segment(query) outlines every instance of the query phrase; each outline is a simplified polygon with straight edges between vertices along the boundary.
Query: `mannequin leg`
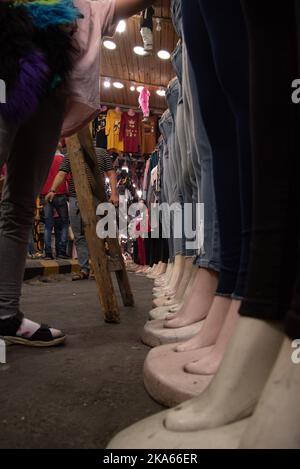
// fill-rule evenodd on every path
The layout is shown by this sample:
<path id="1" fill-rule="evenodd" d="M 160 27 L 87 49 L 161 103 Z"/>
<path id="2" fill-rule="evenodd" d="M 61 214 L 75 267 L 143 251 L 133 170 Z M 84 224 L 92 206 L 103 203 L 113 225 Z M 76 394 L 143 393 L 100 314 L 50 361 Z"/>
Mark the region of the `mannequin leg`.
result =
<path id="1" fill-rule="evenodd" d="M 236 329 L 227 349 L 224 359 L 212 382 L 205 392 L 198 397 L 179 406 L 169 412 L 166 421 L 167 429 L 178 432 L 195 431 L 224 425 L 249 416 L 253 411 L 279 352 L 283 339 L 283 333 L 276 323 L 269 323 L 248 318 L 239 318 Z"/>
<path id="2" fill-rule="evenodd" d="M 203 350 L 203 356 L 195 362 L 187 364 L 184 368 L 186 372 L 198 375 L 212 375 L 216 373 L 221 363 L 223 358 L 229 341 L 234 331 L 239 317 L 238 312 L 240 307 L 241 301 L 233 300 L 229 309 L 225 322 L 217 339 L 215 346 L 208 350 L 210 351 Z"/>
<path id="3" fill-rule="evenodd" d="M 191 296 L 187 298 L 181 310 L 175 315 L 166 318 L 165 327 L 174 328 L 184 327 L 204 319 L 207 315 L 213 301 L 218 281 L 218 276 L 215 272 L 204 269 L 199 269 L 195 281 Z"/>

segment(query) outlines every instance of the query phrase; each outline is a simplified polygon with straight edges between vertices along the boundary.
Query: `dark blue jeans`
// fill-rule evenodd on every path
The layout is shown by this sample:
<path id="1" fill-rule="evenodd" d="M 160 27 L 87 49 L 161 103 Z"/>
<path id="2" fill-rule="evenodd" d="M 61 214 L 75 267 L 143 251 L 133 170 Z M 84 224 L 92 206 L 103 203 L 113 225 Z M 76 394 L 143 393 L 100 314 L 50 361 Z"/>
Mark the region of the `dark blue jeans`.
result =
<path id="1" fill-rule="evenodd" d="M 65 195 L 56 195 L 51 203 L 44 205 L 44 214 L 45 232 L 44 236 L 45 250 L 46 255 L 52 254 L 52 249 L 51 245 L 52 237 L 52 232 L 55 225 L 54 211 L 56 211 L 60 218 L 60 227 L 58 240 L 56 236 L 56 255 L 66 254 L 68 237 L 69 217 L 68 210 L 67 199 Z M 43 203 L 43 199 L 40 201 Z"/>
<path id="2" fill-rule="evenodd" d="M 250 139 L 249 106 L 249 51 L 246 27 L 239 0 L 190 0 L 182 2 L 184 35 L 189 55 L 194 69 L 198 90 L 198 97 L 204 122 L 213 152 L 213 165 L 217 210 L 220 228 L 221 256 L 221 271 L 217 294 L 240 298 L 244 295 L 249 258 L 252 198 L 251 149 Z"/>

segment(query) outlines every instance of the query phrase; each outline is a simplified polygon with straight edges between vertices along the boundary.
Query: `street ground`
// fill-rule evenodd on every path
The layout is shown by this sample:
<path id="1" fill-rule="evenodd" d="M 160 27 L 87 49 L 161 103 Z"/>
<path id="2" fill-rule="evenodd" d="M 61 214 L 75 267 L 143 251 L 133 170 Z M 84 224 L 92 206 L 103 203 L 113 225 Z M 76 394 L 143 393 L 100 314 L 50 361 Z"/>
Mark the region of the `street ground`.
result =
<path id="1" fill-rule="evenodd" d="M 18 346 L 10 346 L 7 350 L 7 365 L 0 365 L 0 448 L 51 449 L 86 448 L 104 448 L 108 442 L 117 432 L 138 421 L 163 409 L 151 399 L 144 389 L 142 373 L 143 363 L 149 349 L 140 342 L 141 331 L 147 319 L 147 313 L 151 307 L 152 282 L 130 274 L 130 279 L 134 292 L 136 304 L 134 308 L 121 308 L 122 323 L 118 325 L 109 325 L 104 323 L 100 308 L 94 281 L 72 282 L 69 274 L 32 280 L 24 283 L 22 305 L 22 310 L 30 318 L 64 330 L 67 334 L 68 340 L 66 346 L 50 349 L 35 349 Z"/>

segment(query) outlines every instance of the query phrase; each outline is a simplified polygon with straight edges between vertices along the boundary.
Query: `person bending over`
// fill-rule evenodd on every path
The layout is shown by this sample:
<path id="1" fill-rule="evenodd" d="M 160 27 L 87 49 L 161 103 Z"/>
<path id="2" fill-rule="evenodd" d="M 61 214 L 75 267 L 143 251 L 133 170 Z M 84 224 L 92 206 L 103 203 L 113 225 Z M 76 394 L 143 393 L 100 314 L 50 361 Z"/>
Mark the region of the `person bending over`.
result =
<path id="1" fill-rule="evenodd" d="M 37 347 L 52 346 L 65 342 L 64 332 L 27 320 L 22 313 L 19 305 L 28 243 L 35 207 L 35 201 L 46 179 L 59 138 L 73 134 L 95 118 L 99 111 L 100 95 L 99 88 L 101 37 L 113 34 L 118 21 L 138 13 L 154 2 L 143 0 L 59 0 L 13 1 L 0 0 L 0 80 L 6 87 L 6 99 L 0 105 L 0 168 L 6 162 L 7 173 L 0 210 L 0 337 L 8 342 Z"/>

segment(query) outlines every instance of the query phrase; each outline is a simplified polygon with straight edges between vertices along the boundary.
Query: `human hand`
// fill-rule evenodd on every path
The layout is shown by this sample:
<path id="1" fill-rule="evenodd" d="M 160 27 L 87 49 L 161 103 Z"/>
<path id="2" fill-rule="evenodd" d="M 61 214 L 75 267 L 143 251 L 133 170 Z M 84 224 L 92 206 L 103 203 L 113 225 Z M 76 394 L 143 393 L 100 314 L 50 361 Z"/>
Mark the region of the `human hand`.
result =
<path id="1" fill-rule="evenodd" d="M 55 196 L 55 193 L 51 191 L 45 196 L 45 206 L 47 203 L 51 203 L 53 200 Z"/>
<path id="2" fill-rule="evenodd" d="M 119 198 L 118 194 L 112 194 L 109 201 L 111 203 L 116 207 L 120 206 L 119 205 Z"/>

